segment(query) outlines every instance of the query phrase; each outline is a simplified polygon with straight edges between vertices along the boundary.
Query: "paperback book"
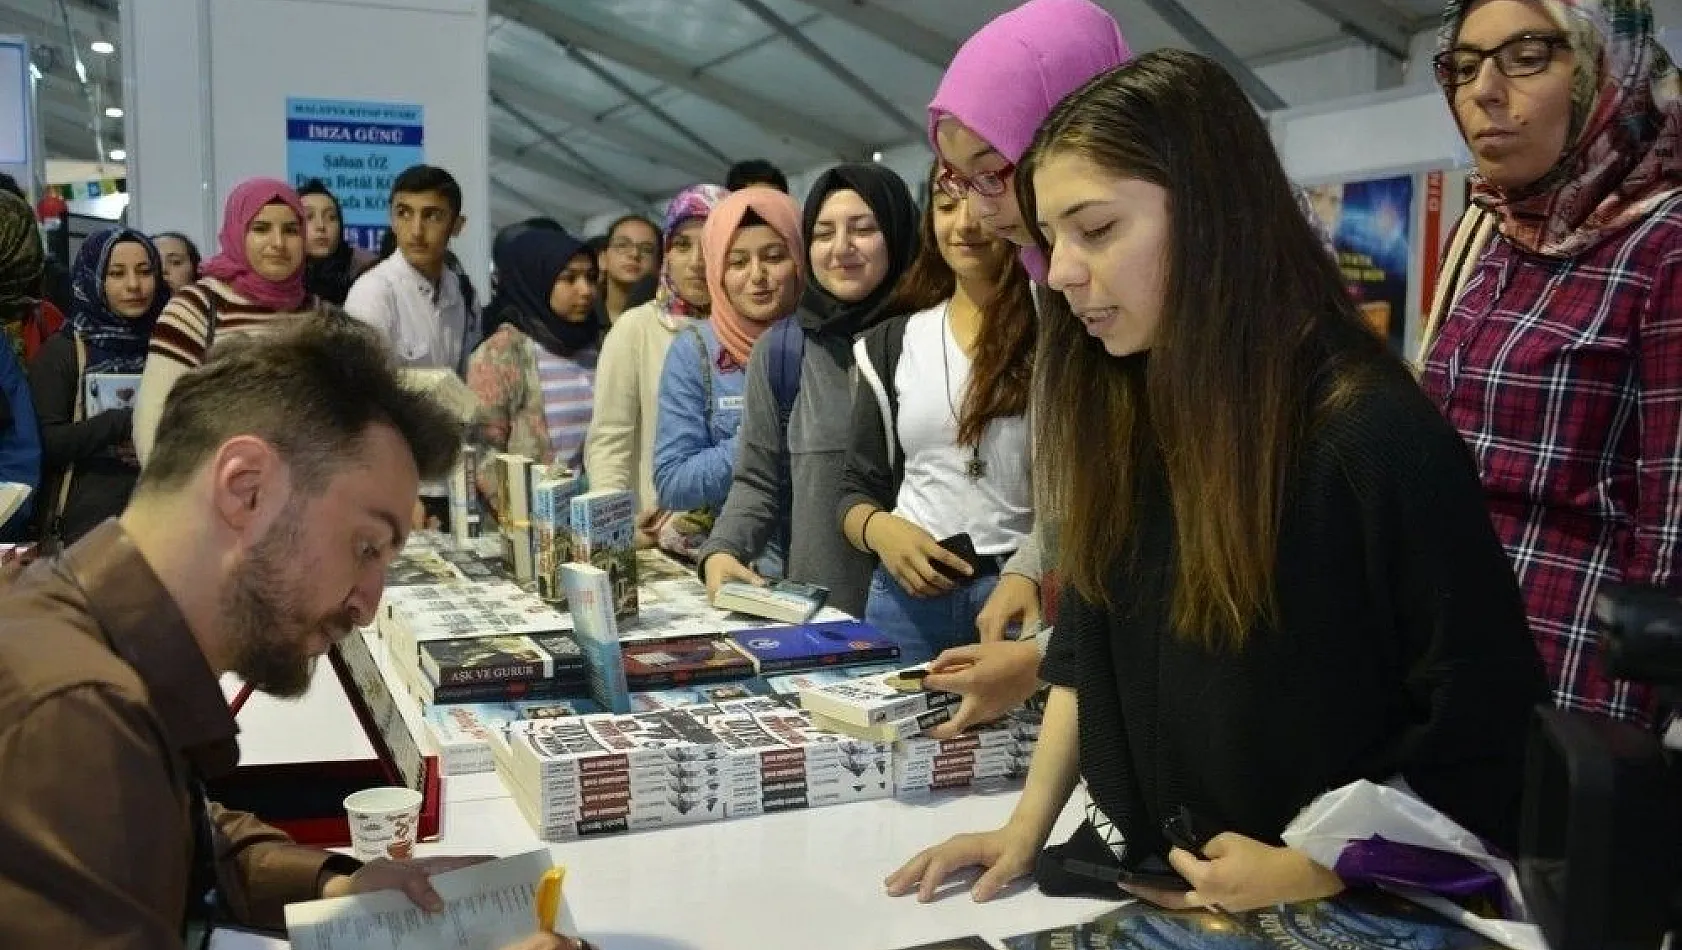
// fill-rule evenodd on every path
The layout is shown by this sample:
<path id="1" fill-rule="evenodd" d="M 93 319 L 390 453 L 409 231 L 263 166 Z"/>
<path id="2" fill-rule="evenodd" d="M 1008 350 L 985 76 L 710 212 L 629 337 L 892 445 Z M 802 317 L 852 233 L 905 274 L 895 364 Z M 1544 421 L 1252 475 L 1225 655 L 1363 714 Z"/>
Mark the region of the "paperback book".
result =
<path id="1" fill-rule="evenodd" d="M 833 718 L 818 712 L 811 713 L 814 723 L 823 729 L 863 739 L 890 743 L 922 735 L 927 730 L 950 720 L 956 709 L 955 704 L 935 708 L 900 719 L 890 720 L 868 726 L 863 726 Z"/>
<path id="2" fill-rule="evenodd" d="M 106 411 L 121 409 L 133 409 L 139 389 L 141 374 L 107 373 L 90 373 L 85 375 L 85 410 L 84 417 L 89 419 Z"/>
<path id="3" fill-rule="evenodd" d="M 1004 942 L 1008 950 L 1118 950 L 1147 947 L 1163 950 L 1396 950 L 1497 950 L 1501 946 L 1429 910 L 1380 890 L 1351 891 L 1332 899 L 1284 905 L 1238 914 L 1218 914 L 1200 911 L 1171 912 L 1143 902 L 1132 902 L 1086 923 L 1009 938 Z"/>
<path id="4" fill-rule="evenodd" d="M 729 639 L 720 637 L 637 642 L 622 645 L 624 667 L 628 686 L 638 690 L 661 689 L 749 678 L 755 675 L 754 662 Z"/>
<path id="5" fill-rule="evenodd" d="M 590 564 L 568 563 L 561 566 L 562 583 L 566 591 L 577 642 L 583 651 L 591 697 L 604 709 L 617 713 L 627 713 L 632 709 L 624 659 L 613 606 L 614 594 L 611 580 L 606 572 Z"/>
<path id="6" fill-rule="evenodd" d="M 804 708 L 841 723 L 862 727 L 869 727 L 914 717 L 930 711 L 956 705 L 962 700 L 957 694 L 923 690 L 920 679 L 893 674 L 883 676 L 863 677 L 800 691 L 800 699 Z"/>
<path id="7" fill-rule="evenodd" d="M 627 491 L 593 491 L 571 498 L 572 560 L 588 563 L 604 571 L 612 583 L 614 611 L 617 618 L 624 620 L 635 616 L 638 610 L 638 563 L 635 550 L 636 508 L 634 494 Z"/>
<path id="8" fill-rule="evenodd" d="M 601 711 L 587 700 L 551 700 L 549 701 L 467 704 L 434 707 L 426 711 L 426 719 L 439 754 L 442 771 L 446 776 L 494 771 L 495 763 L 492 740 L 506 742 L 506 731 L 510 723 L 523 720 L 558 718 L 596 713 Z"/>
<path id="9" fill-rule="evenodd" d="M 574 639 L 563 635 L 496 636 L 430 641 L 419 644 L 422 671 L 439 687 L 522 681 L 538 681 L 560 679 L 582 679 L 584 674 L 583 653 Z"/>
<path id="10" fill-rule="evenodd" d="M 532 528 L 536 553 L 536 581 L 539 596 L 561 608 L 566 607 L 566 596 L 560 573 L 561 565 L 573 560 L 570 512 L 572 499 L 579 493 L 580 479 L 570 475 L 558 477 L 551 474 L 541 479 L 534 485 L 532 499 Z"/>
<path id="11" fill-rule="evenodd" d="M 715 607 L 789 624 L 802 624 L 810 622 L 827 602 L 830 591 L 825 587 L 785 580 L 763 586 L 741 582 L 729 582 L 721 585 L 713 601 Z"/>
<path id="12" fill-rule="evenodd" d="M 849 620 L 823 623 L 809 623 L 789 627 L 763 628 L 734 632 L 731 637 L 753 660 L 760 675 L 802 671 L 825 667 L 891 661 L 899 658 L 900 650 L 896 643 L 863 621 Z"/>
<path id="13" fill-rule="evenodd" d="M 706 716 L 707 726 L 727 752 L 721 773 L 730 777 L 726 812 L 733 817 L 891 797 L 892 748 L 889 744 L 854 740 L 818 729 L 802 710 L 748 703 L 720 703 L 714 713 Z"/>
<path id="14" fill-rule="evenodd" d="M 636 712 L 649 712 L 673 709 L 682 709 L 767 695 L 768 687 L 763 680 L 752 679 L 743 681 L 672 689 L 635 692 L 631 694 L 632 709 Z"/>

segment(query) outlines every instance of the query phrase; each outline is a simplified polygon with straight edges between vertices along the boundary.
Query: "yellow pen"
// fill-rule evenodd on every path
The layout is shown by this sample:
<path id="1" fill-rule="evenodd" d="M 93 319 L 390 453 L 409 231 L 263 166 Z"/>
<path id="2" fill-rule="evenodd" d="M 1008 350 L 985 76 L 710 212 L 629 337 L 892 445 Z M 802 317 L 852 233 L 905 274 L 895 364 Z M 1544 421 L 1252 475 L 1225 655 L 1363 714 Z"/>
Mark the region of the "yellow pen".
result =
<path id="1" fill-rule="evenodd" d="M 562 899 L 562 888 L 565 876 L 565 867 L 553 867 L 544 873 L 537 886 L 536 905 L 539 931 L 543 933 L 554 933 L 556 915 Z"/>

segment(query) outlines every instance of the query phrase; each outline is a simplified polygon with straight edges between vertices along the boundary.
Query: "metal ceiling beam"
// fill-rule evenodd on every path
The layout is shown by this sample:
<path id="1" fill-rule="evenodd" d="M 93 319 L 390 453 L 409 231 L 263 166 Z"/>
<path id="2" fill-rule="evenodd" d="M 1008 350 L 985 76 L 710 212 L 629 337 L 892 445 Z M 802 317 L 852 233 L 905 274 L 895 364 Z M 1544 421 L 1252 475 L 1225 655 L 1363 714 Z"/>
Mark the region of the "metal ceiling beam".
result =
<path id="1" fill-rule="evenodd" d="M 1406 60 L 1410 54 L 1411 37 L 1404 20 L 1378 0 L 1299 0 L 1306 6 L 1335 21 L 1347 32 L 1398 60 Z"/>
<path id="2" fill-rule="evenodd" d="M 862 78 L 808 38 L 761 0 L 736 0 L 739 4 L 747 8 L 811 60 L 874 106 L 915 140 L 925 136 L 923 122 L 909 116 Z"/>
<path id="3" fill-rule="evenodd" d="M 561 211 L 548 205 L 544 202 L 500 181 L 493 177 L 490 184 L 493 192 L 509 203 L 517 205 L 539 216 L 547 217 L 558 220 L 575 231 L 580 229 L 587 216 L 582 215 L 575 209 Z"/>
<path id="4" fill-rule="evenodd" d="M 593 163 L 554 133 L 544 128 L 529 116 L 507 101 L 496 90 L 490 93 L 491 101 L 538 137 L 579 167 L 604 183 L 610 195 L 628 207 L 640 210 L 650 207 L 651 203 L 624 182 Z"/>
<path id="5" fill-rule="evenodd" d="M 596 61 L 590 54 L 571 44 L 566 44 L 564 48 L 572 59 L 605 84 L 638 105 L 657 119 L 724 165 L 728 166 L 732 159 L 707 140 Z"/>
<path id="6" fill-rule="evenodd" d="M 492 65 L 490 86 L 493 92 L 517 107 L 530 113 L 549 116 L 568 123 L 591 135 L 629 150 L 635 155 L 653 163 L 681 171 L 701 181 L 717 177 L 728 163 L 694 155 L 669 143 L 626 126 L 600 121 L 594 112 L 547 90 L 541 90 Z"/>
<path id="7" fill-rule="evenodd" d="M 942 70 L 953 60 L 960 44 L 945 35 L 883 5 L 862 0 L 801 0 L 804 4 Z"/>
<path id="8" fill-rule="evenodd" d="M 594 27 L 537 0 L 491 0 L 491 12 L 519 22 L 559 42 L 571 42 L 629 68 L 728 109 L 775 136 L 816 146 L 825 153 L 844 159 L 857 159 L 870 153 L 870 144 L 836 130 L 817 117 L 804 115 L 781 104 L 677 62 L 658 49 L 628 41 Z"/>
<path id="9" fill-rule="evenodd" d="M 1192 46 L 1215 60 L 1230 73 L 1249 97 L 1264 110 L 1273 111 L 1285 108 L 1289 104 L 1261 79 L 1259 75 L 1206 27 L 1177 0 L 1144 0 L 1145 4 Z"/>
<path id="10" fill-rule="evenodd" d="M 614 185 L 540 153 L 541 143 L 522 143 L 513 136 L 493 128 L 491 142 L 493 157 L 518 166 L 532 173 L 587 193 L 599 195 L 612 191 Z M 641 195 L 645 202 L 652 202 L 651 196 Z"/>

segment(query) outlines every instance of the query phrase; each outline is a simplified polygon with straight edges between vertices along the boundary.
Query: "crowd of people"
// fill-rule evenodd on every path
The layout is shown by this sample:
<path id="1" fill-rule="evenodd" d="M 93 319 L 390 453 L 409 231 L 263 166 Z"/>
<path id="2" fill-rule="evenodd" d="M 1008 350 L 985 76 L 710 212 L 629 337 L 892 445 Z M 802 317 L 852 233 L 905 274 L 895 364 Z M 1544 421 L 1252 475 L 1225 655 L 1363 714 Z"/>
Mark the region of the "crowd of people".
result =
<path id="1" fill-rule="evenodd" d="M 1418 360 L 1410 364 L 1366 328 L 1250 101 L 1216 61 L 1177 49 L 1134 56 L 1113 19 L 1090 0 L 1031 0 L 986 25 L 958 50 L 928 108 L 927 202 L 883 165 L 847 162 L 821 173 L 798 205 L 776 169 L 742 162 L 742 180 L 693 185 L 671 199 L 660 222 L 628 215 L 595 240 L 535 218 L 496 234 L 492 294 L 483 309 L 449 249 L 463 224 L 462 191 L 444 169 L 410 168 L 392 187 L 390 252 L 378 262 L 345 245 L 337 202 L 324 186 L 248 180 L 229 195 L 215 256 L 203 261 L 186 238 L 115 229 L 86 240 L 71 268 L 67 316 L 42 301 L 40 244 L 26 203 L 0 194 L 0 312 L 13 345 L 0 348 L 0 478 L 38 486 L 34 504 L 3 529 L 63 551 L 0 596 L 0 783 L 0 933 L 83 934 L 81 894 L 52 886 L 76 874 L 105 885 L 100 912 L 167 931 L 185 914 L 191 832 L 169 823 L 149 853 L 116 859 L 84 814 L 63 786 L 95 779 L 36 718 L 113 749 L 111 778 L 148 756 L 173 765 L 151 778 L 161 812 L 186 812 L 201 762 L 177 729 L 231 744 L 231 721 L 189 708 L 224 670 L 282 694 L 305 688 L 309 658 L 374 614 L 385 564 L 432 511 L 411 504 L 465 442 L 574 470 L 589 487 L 635 494 L 641 542 L 689 560 L 712 593 L 725 582 L 812 582 L 898 643 L 905 663 L 931 663 L 926 685 L 964 696 L 947 736 L 1044 693 L 1044 723 L 1025 789 L 1007 825 L 937 843 L 886 878 L 888 891 L 930 899 L 954 871 L 982 867 L 971 893 L 985 901 L 1025 874 L 1053 893 L 1118 893 L 1067 866 L 1167 864 L 1190 889 L 1132 891 L 1166 907 L 1249 908 L 1328 895 L 1356 883 L 1281 843 L 1289 821 L 1319 795 L 1358 780 L 1391 782 L 1505 852 L 1516 848 L 1525 732 L 1537 703 L 1662 728 L 1665 712 L 1648 689 L 1609 676 L 1592 606 L 1606 583 L 1682 587 L 1682 303 L 1682 77 L 1658 43 L 1646 0 L 1450 0 L 1432 69 L 1473 157 L 1472 194 Z M 243 916 L 272 920 L 277 898 L 397 885 L 426 901 L 425 868 L 294 855 Z M 394 366 L 457 372 L 481 403 L 466 429 L 404 396 Z M 134 407 L 86 412 L 84 378 L 97 372 L 138 375 Z M 1198 856 L 1172 846 L 1163 823 L 1185 809 L 1218 831 Z M 72 652 L 94 670 L 95 699 L 55 693 Z M 1087 819 L 1070 839 L 1047 848 L 1054 822 L 1077 791 Z M 191 676 L 159 669 L 192 641 L 204 652 Z M 169 867 L 161 890 L 136 890 L 145 863 Z M 199 692 L 169 701 L 137 691 L 166 681 Z M 493 516 L 507 506 L 484 469 L 478 482 Z M 127 727 L 162 721 L 162 745 Z M 37 653 L 30 644 L 70 637 L 76 647 Z"/>

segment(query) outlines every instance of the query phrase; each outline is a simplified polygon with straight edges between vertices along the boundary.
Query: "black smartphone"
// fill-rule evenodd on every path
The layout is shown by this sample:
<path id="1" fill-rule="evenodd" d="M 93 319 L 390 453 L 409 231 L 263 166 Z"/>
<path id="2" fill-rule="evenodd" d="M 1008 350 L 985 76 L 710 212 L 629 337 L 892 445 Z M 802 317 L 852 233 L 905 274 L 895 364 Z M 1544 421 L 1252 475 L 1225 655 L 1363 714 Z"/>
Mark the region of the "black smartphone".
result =
<path id="1" fill-rule="evenodd" d="M 1120 884 L 1166 891 L 1192 891 L 1191 885 L 1163 859 L 1153 856 L 1145 858 L 1136 868 L 1123 869 L 1118 878 Z"/>
<path id="2" fill-rule="evenodd" d="M 1159 861 L 1149 860 L 1139 869 L 1129 870 L 1116 865 L 1108 865 L 1075 859 L 1066 859 L 1061 862 L 1066 872 L 1105 885 L 1127 885 L 1167 891 L 1190 891 L 1192 887 L 1169 866 Z"/>
<path id="3" fill-rule="evenodd" d="M 1181 804 L 1175 808 L 1173 812 L 1163 823 L 1162 829 L 1164 836 L 1170 844 L 1195 856 L 1200 860 L 1209 860 L 1203 851 L 1204 846 L 1218 833 L 1211 824 L 1201 819 Z"/>
<path id="4" fill-rule="evenodd" d="M 942 548 L 957 556 L 970 566 L 973 572 L 977 566 L 978 556 L 971 536 L 967 533 L 960 533 L 937 542 Z M 944 575 L 951 579 L 960 583 L 966 583 L 974 579 L 974 573 L 967 576 L 949 567 L 943 562 L 936 561 L 933 566 Z"/>

